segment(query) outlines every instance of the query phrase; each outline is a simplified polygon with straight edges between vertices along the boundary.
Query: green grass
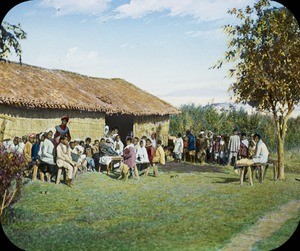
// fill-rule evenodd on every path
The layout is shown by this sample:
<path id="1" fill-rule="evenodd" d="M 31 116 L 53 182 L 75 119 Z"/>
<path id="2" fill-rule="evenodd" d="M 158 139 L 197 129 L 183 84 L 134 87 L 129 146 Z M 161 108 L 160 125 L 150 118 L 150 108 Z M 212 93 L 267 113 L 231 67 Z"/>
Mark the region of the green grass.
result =
<path id="1" fill-rule="evenodd" d="M 300 163 L 300 149 L 294 149 L 294 150 L 286 152 L 285 153 L 284 157 L 285 159 L 285 171 L 288 172 L 300 174 L 299 161 Z"/>
<path id="2" fill-rule="evenodd" d="M 297 219 L 296 217 L 286 221 L 282 227 L 271 236 L 270 237 L 265 239 L 258 242 L 253 246 L 253 250 L 271 250 L 277 248 L 281 246 L 287 242 L 290 241 L 291 236 L 295 233 L 296 228 L 299 223 L 299 216 Z"/>
<path id="3" fill-rule="evenodd" d="M 63 184 L 57 185 L 40 181 L 30 182 L 23 187 L 22 198 L 5 211 L 5 215 L 2 225 L 7 237 L 17 246 L 26 250 L 198 250 L 218 250 L 228 243 L 231 237 L 240 232 L 246 230 L 254 224 L 265 214 L 276 209 L 290 201 L 300 199 L 299 181 L 295 180 L 296 174 L 287 173 L 285 181 L 272 181 L 272 172 L 268 170 L 265 182 L 260 185 L 256 179 L 253 188 L 245 181 L 243 188 L 239 183 L 239 176 L 233 172 L 231 167 L 219 167 L 224 173 L 208 172 L 177 172 L 173 171 L 165 172 L 160 168 L 160 178 L 148 177 L 143 177 L 139 180 L 120 181 L 111 176 L 101 173 L 88 173 L 80 174 L 76 179 L 74 188 L 70 188 Z M 290 227 L 296 224 L 297 218 L 290 222 Z M 283 244 L 289 238 L 280 240 Z M 176 173 L 178 177 L 171 178 Z M 281 244 L 274 243 L 274 247 Z"/>

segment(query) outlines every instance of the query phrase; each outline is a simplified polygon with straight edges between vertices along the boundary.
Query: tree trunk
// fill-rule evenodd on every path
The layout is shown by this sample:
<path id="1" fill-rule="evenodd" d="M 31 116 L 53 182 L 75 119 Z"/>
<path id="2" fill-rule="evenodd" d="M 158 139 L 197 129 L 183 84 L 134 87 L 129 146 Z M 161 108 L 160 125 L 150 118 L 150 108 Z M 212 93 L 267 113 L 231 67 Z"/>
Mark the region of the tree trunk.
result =
<path id="1" fill-rule="evenodd" d="M 282 135 L 278 135 L 278 145 L 277 149 L 278 157 L 278 179 L 281 180 L 285 179 L 284 168 L 284 139 L 280 136 Z M 275 166 L 274 168 L 276 168 Z"/>
<path id="2" fill-rule="evenodd" d="M 273 113 L 277 132 L 277 148 L 278 168 L 277 177 L 279 180 L 283 180 L 285 179 L 284 168 L 284 145 L 287 127 L 287 123 L 288 115 L 284 117 L 285 116 L 277 116 L 276 112 Z"/>

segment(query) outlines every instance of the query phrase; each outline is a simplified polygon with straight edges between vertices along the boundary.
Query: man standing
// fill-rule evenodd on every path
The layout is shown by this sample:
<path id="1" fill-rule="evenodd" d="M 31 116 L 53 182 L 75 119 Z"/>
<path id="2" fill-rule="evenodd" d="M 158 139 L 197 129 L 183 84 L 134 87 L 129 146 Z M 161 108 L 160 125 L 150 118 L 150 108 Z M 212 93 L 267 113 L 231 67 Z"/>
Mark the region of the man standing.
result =
<path id="1" fill-rule="evenodd" d="M 207 150 L 209 146 L 209 143 L 207 139 L 204 131 L 201 131 L 197 140 L 197 158 L 201 165 L 202 164 L 205 162 L 206 158 Z"/>
<path id="2" fill-rule="evenodd" d="M 70 131 L 67 125 L 67 124 L 69 121 L 69 117 L 70 116 L 66 115 L 61 118 L 61 124 L 56 126 L 55 129 L 56 131 L 54 135 L 54 145 L 55 147 L 59 144 L 61 135 L 65 135 L 67 138 L 69 142 L 71 139 Z"/>
<path id="3" fill-rule="evenodd" d="M 190 130 L 186 130 L 186 135 L 188 142 L 187 150 L 190 157 L 191 158 L 192 158 L 192 156 L 195 163 L 196 147 L 196 141 L 195 137 Z"/>
<path id="4" fill-rule="evenodd" d="M 240 149 L 240 136 L 238 134 L 238 130 L 236 127 L 233 131 L 233 135 L 230 136 L 228 146 L 229 157 L 228 158 L 228 164 L 234 166 L 237 159 L 238 153 Z M 234 156 L 234 160 L 233 158 Z"/>

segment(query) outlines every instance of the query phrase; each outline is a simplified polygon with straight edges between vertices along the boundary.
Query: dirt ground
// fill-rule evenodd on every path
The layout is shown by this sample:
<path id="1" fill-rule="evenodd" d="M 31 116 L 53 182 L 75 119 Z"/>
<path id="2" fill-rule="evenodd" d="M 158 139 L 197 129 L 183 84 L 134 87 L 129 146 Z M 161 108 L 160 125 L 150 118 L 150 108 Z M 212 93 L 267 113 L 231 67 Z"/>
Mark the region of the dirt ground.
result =
<path id="1" fill-rule="evenodd" d="M 165 166 L 164 166 L 160 169 L 164 172 L 174 172 L 183 173 L 202 172 L 212 172 L 225 173 L 222 167 L 223 166 L 220 166 L 212 164 L 201 164 L 201 165 L 198 163 L 180 162 L 168 161 Z"/>
<path id="2" fill-rule="evenodd" d="M 284 205 L 278 210 L 272 211 L 265 215 L 255 224 L 250 228 L 245 231 L 241 232 L 237 235 L 232 238 L 227 246 L 222 249 L 222 251 L 227 251 L 238 250 L 242 251 L 245 250 L 252 250 L 252 246 L 258 241 L 262 240 L 270 236 L 275 232 L 280 229 L 281 226 L 289 219 L 298 215 L 300 210 L 300 201 L 296 200 Z M 288 250 L 286 249 L 279 249 L 282 250 Z"/>

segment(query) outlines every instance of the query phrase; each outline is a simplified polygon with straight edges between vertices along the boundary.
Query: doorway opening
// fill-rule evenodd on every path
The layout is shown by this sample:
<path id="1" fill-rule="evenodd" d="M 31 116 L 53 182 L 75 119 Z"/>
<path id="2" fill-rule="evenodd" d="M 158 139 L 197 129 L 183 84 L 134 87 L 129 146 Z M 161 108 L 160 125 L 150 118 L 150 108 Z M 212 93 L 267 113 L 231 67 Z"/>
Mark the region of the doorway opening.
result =
<path id="1" fill-rule="evenodd" d="M 132 136 L 133 134 L 133 116 L 131 115 L 126 115 L 115 114 L 111 115 L 105 115 L 105 121 L 106 125 L 108 125 L 110 130 L 115 129 L 113 128 L 118 128 L 118 133 L 120 136 L 123 143 L 125 143 L 125 139 L 129 136 Z"/>

